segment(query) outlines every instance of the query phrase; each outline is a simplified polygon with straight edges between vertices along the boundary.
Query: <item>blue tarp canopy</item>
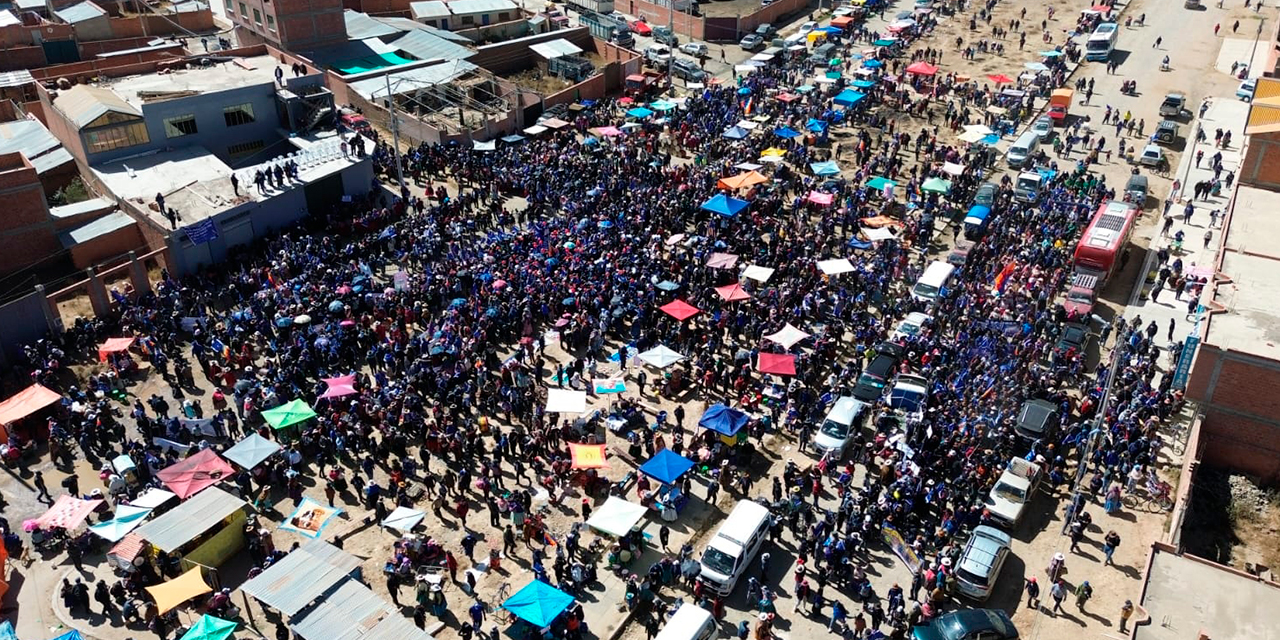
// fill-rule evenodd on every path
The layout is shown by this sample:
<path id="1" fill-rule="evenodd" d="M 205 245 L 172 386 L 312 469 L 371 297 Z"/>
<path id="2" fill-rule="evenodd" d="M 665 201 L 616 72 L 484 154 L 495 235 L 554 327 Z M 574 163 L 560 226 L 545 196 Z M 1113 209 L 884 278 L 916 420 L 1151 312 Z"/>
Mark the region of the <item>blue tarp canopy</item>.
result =
<path id="1" fill-rule="evenodd" d="M 866 96 L 865 94 L 855 91 L 852 89 L 845 89 L 832 100 L 836 103 L 835 104 L 848 107 L 853 105 Z"/>
<path id="2" fill-rule="evenodd" d="M 869 68 L 879 68 L 883 66 L 883 62 L 879 60 L 868 60 L 863 63 L 863 66 Z"/>
<path id="3" fill-rule="evenodd" d="M 749 131 L 741 127 L 735 125 L 725 130 L 722 134 L 723 137 L 731 139 L 744 139 L 749 135 Z"/>
<path id="4" fill-rule="evenodd" d="M 715 404 L 707 409 L 699 421 L 699 426 L 727 436 L 733 436 L 749 422 L 749 417 L 741 411 L 726 406 L 722 404 Z"/>
<path id="5" fill-rule="evenodd" d="M 0 622 L 0 640 L 18 640 L 13 628 L 12 623 L 6 620 L 7 621 Z"/>
<path id="6" fill-rule="evenodd" d="M 723 194 L 718 194 L 701 205 L 702 209 L 714 212 L 727 217 L 731 217 L 735 216 L 747 207 L 749 203 L 746 201 L 728 197 Z"/>
<path id="7" fill-rule="evenodd" d="M 964 224 L 969 225 L 980 225 L 984 223 L 992 211 L 989 207 L 982 205 L 974 205 L 968 212 L 964 220 Z"/>
<path id="8" fill-rule="evenodd" d="M 501 606 L 525 621 L 539 628 L 548 627 L 557 616 L 573 603 L 573 597 L 541 581 L 534 580 L 507 599 Z"/>
<path id="9" fill-rule="evenodd" d="M 809 118 L 806 124 L 806 129 L 815 133 L 821 133 L 827 130 L 828 124 L 824 121 L 813 118 Z"/>
<path id="10" fill-rule="evenodd" d="M 864 80 L 854 80 L 852 83 L 853 86 L 859 88 L 869 88 L 874 87 L 876 83 L 874 81 Z"/>
<path id="11" fill-rule="evenodd" d="M 848 246 L 855 249 L 868 249 L 873 247 L 873 243 L 869 241 L 863 241 L 856 237 L 852 237 L 848 242 Z"/>
<path id="12" fill-rule="evenodd" d="M 824 177 L 829 176 L 839 175 L 840 169 L 835 161 L 825 161 L 823 162 L 810 163 L 810 167 L 815 175 Z"/>
<path id="13" fill-rule="evenodd" d="M 626 112 L 628 116 L 639 118 L 646 118 L 653 115 L 655 111 L 642 107 L 637 107 Z"/>
<path id="14" fill-rule="evenodd" d="M 83 640 L 83 637 L 78 630 L 72 630 L 53 639 L 51 640 Z"/>
<path id="15" fill-rule="evenodd" d="M 664 448 L 656 454 L 639 468 L 641 472 L 665 484 L 673 484 L 685 473 L 694 466 L 693 462 L 681 455 Z"/>
<path id="16" fill-rule="evenodd" d="M 844 33 L 844 30 L 838 27 L 831 26 L 827 26 L 814 30 L 824 32 L 830 35 L 839 35 Z"/>
<path id="17" fill-rule="evenodd" d="M 774 130 L 774 134 L 782 138 L 790 139 L 798 137 L 802 135 L 801 133 L 789 127 L 784 126 Z"/>

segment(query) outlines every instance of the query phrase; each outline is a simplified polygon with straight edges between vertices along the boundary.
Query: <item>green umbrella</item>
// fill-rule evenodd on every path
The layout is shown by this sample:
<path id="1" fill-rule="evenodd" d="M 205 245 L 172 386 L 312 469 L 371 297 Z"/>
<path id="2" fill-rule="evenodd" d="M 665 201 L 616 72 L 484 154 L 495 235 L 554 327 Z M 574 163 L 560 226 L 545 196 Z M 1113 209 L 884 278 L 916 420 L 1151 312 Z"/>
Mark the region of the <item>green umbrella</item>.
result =
<path id="1" fill-rule="evenodd" d="M 869 180 L 866 184 L 867 187 L 876 190 L 883 190 L 885 186 L 896 187 L 897 183 L 884 177 L 876 176 Z"/>
<path id="2" fill-rule="evenodd" d="M 231 637 L 237 626 L 236 622 L 225 620 L 206 614 L 182 636 L 180 640 L 226 640 Z"/>
<path id="3" fill-rule="evenodd" d="M 315 411 L 306 403 L 298 398 L 281 406 L 261 412 L 263 419 L 275 429 L 281 429 L 317 417 Z"/>
<path id="4" fill-rule="evenodd" d="M 946 194 L 951 187 L 951 183 L 949 181 L 935 177 L 927 180 L 923 183 L 921 189 L 924 191 L 942 194 Z"/>

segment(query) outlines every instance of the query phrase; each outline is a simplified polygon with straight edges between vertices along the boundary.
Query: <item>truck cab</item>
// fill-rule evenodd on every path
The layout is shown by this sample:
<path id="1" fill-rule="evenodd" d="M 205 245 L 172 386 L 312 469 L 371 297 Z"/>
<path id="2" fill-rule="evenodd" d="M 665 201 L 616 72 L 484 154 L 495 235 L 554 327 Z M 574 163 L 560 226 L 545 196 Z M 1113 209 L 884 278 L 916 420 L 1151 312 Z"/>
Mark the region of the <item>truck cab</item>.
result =
<path id="1" fill-rule="evenodd" d="M 1047 114 L 1053 121 L 1055 125 L 1062 125 L 1069 114 L 1069 110 L 1074 94 L 1073 89 L 1061 88 L 1053 91 L 1050 100 Z"/>
<path id="2" fill-rule="evenodd" d="M 1014 457 L 1009 463 L 984 501 L 984 506 L 988 519 L 1002 528 L 1011 529 L 1016 527 L 1035 492 L 1043 476 L 1041 468 L 1036 464 L 1021 458 Z"/>
<path id="3" fill-rule="evenodd" d="M 1016 199 L 1023 202 L 1034 202 L 1038 200 L 1042 185 L 1043 179 L 1038 172 L 1022 172 L 1015 181 L 1014 194 Z"/>
<path id="4" fill-rule="evenodd" d="M 1170 93 L 1166 95 L 1159 108 L 1159 115 L 1169 118 L 1182 118 L 1187 112 L 1185 95 L 1181 93 Z"/>
<path id="5" fill-rule="evenodd" d="M 1071 284 L 1066 293 L 1062 303 L 1063 310 L 1071 317 L 1086 318 L 1091 314 L 1096 301 L 1100 279 L 1098 275 L 1084 272 L 1076 272 L 1073 276 Z"/>

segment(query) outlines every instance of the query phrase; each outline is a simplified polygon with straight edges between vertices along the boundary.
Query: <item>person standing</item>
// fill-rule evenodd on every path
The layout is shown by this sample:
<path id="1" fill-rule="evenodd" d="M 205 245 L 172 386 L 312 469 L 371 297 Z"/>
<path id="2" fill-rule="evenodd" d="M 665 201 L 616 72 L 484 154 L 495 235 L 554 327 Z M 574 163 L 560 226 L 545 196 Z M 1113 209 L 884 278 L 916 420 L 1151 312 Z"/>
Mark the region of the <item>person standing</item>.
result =
<path id="1" fill-rule="evenodd" d="M 1104 538 L 1103 550 L 1105 556 L 1104 565 L 1113 565 L 1113 555 L 1122 540 L 1116 531 L 1110 530 Z"/>
<path id="2" fill-rule="evenodd" d="M 668 547 L 669 543 L 670 531 L 669 527 L 665 524 L 662 524 L 659 531 L 659 536 L 662 547 L 665 551 Z"/>
<path id="3" fill-rule="evenodd" d="M 1066 590 L 1062 579 L 1058 579 L 1052 586 L 1050 592 L 1054 603 L 1051 612 L 1055 614 L 1059 612 L 1064 612 L 1062 608 L 1062 604 L 1066 596 Z"/>
<path id="4" fill-rule="evenodd" d="M 1134 606 L 1131 600 L 1126 600 L 1122 606 L 1120 612 L 1119 631 L 1123 633 L 1127 631 L 1127 622 L 1132 615 L 1134 610 Z"/>
<path id="5" fill-rule="evenodd" d="M 1091 586 L 1088 581 L 1083 581 L 1077 588 L 1075 591 L 1077 609 L 1083 612 L 1086 603 L 1092 596 L 1093 591 Z"/>
<path id="6" fill-rule="evenodd" d="M 1027 596 L 1027 608 L 1038 608 L 1040 601 L 1040 589 L 1036 579 L 1034 576 L 1027 579 L 1025 589 Z"/>

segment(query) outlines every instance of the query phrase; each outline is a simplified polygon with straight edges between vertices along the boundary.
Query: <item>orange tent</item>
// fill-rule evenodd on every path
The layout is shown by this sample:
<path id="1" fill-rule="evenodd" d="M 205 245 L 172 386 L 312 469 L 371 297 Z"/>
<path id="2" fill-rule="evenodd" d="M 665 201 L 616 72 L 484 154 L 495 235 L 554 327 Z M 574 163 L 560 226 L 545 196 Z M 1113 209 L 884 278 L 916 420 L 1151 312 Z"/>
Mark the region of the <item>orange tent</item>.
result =
<path id="1" fill-rule="evenodd" d="M 162 584 L 146 587 L 146 591 L 151 595 L 157 606 L 159 613 L 163 614 L 186 602 L 191 599 L 212 591 L 211 587 L 204 581 L 200 566 L 195 566 L 180 576 Z"/>
<path id="2" fill-rule="evenodd" d="M 8 431 L 2 427 L 17 421 L 61 400 L 63 396 L 37 383 L 29 387 L 0 403 L 0 441 L 7 442 Z"/>
<path id="3" fill-rule="evenodd" d="M 136 340 L 133 338 L 125 338 L 111 338 L 98 347 L 98 351 L 100 362 L 107 362 L 109 354 L 120 352 L 127 351 Z"/>
<path id="4" fill-rule="evenodd" d="M 839 16 L 841 17 L 833 18 L 830 22 L 831 26 L 839 28 L 846 28 L 855 23 L 854 19 L 848 16 Z"/>
<path id="5" fill-rule="evenodd" d="M 755 185 L 768 182 L 769 179 L 757 171 L 753 170 L 725 178 L 720 179 L 717 184 L 718 187 L 724 189 L 740 189 L 749 188 Z"/>

